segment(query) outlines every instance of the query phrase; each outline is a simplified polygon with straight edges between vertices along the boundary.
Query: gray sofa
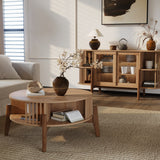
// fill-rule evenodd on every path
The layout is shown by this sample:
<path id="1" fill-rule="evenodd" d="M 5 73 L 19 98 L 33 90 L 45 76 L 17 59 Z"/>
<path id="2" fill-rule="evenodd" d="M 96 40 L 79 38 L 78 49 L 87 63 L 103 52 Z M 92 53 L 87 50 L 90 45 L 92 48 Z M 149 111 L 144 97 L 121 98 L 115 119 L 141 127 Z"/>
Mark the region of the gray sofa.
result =
<path id="1" fill-rule="evenodd" d="M 13 67 L 16 71 L 20 77 L 22 79 L 1 79 L 0 82 L 0 116 L 5 115 L 5 110 L 6 112 L 5 106 L 10 102 L 9 97 L 8 99 L 10 93 L 17 90 L 26 89 L 27 85 L 30 81 L 37 80 L 39 81 L 40 79 L 40 67 L 38 63 L 30 62 L 12 62 L 12 65 Z"/>

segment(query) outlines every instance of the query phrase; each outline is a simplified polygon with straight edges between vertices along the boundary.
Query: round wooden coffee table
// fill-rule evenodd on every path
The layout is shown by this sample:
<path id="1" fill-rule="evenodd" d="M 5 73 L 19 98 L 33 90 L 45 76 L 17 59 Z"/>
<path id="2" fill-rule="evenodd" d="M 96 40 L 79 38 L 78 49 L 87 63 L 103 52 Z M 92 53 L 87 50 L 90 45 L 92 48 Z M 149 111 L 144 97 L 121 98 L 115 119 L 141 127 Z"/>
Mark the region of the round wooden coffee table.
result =
<path id="1" fill-rule="evenodd" d="M 100 136 L 98 117 L 97 106 L 93 106 L 92 95 L 92 93 L 88 91 L 79 89 L 68 89 L 68 90 L 65 96 L 56 96 L 55 92 L 54 92 L 53 88 L 44 88 L 45 94 L 44 96 L 27 96 L 26 94 L 26 90 L 22 90 L 14 92 L 9 95 L 9 97 L 11 101 L 11 105 L 7 105 L 6 108 L 6 114 L 5 133 L 6 137 L 8 135 L 11 121 L 24 125 L 37 126 L 41 126 L 42 128 L 42 151 L 46 153 L 47 139 L 47 127 L 74 125 L 81 123 L 88 122 L 92 122 L 94 126 L 96 136 Z M 84 120 L 72 123 L 68 122 L 62 122 L 56 121 L 51 119 L 51 114 L 52 112 L 61 111 L 66 111 L 69 110 L 79 110 L 84 118 Z"/>

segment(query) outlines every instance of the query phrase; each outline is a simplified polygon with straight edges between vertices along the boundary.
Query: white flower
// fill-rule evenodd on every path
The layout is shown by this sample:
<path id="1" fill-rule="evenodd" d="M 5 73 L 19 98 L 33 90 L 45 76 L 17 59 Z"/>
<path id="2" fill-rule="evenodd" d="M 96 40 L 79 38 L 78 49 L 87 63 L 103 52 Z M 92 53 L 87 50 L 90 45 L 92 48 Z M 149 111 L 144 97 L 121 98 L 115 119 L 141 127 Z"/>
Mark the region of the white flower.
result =
<path id="1" fill-rule="evenodd" d="M 94 62 L 90 65 L 96 69 L 102 69 L 103 67 L 103 62 L 98 60 L 97 58 L 96 62 Z"/>
<path id="2" fill-rule="evenodd" d="M 79 50 L 75 53 L 70 53 L 69 55 L 65 50 L 62 54 L 61 56 L 60 54 L 58 61 L 57 59 L 57 64 L 59 67 L 61 73 L 60 76 L 64 76 L 64 74 L 66 71 L 67 70 L 72 67 L 78 67 L 80 62 L 81 62 L 81 56 L 82 52 L 83 51 Z"/>

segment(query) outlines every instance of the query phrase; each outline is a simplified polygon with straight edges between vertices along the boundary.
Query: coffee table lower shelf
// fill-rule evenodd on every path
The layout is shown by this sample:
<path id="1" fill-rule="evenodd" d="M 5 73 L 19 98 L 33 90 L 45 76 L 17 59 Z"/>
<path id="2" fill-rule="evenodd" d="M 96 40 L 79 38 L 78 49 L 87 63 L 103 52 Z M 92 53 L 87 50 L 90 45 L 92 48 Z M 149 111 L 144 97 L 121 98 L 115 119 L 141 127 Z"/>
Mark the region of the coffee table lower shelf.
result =
<path id="1" fill-rule="evenodd" d="M 49 119 L 47 123 L 47 127 L 51 127 L 64 126 L 76 125 L 78 124 L 87 122 L 92 120 L 92 116 L 90 116 L 90 117 L 84 120 L 79 121 L 72 123 L 68 122 L 70 121 L 63 122 L 50 119 Z M 29 123 L 24 120 L 26 119 L 22 119 L 20 118 L 25 117 L 25 114 L 11 114 L 10 116 L 10 120 L 16 123 L 23 125 L 34 126 L 39 126 L 40 128 L 41 124 L 40 121 L 36 122 L 35 120 L 35 123 Z"/>

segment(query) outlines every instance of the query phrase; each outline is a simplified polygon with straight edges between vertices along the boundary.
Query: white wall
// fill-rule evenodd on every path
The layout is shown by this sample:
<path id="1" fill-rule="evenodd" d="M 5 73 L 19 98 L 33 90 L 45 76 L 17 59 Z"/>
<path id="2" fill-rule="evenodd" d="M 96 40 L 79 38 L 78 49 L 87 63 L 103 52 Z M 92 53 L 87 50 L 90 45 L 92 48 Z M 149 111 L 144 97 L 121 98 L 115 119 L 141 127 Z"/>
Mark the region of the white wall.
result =
<path id="1" fill-rule="evenodd" d="M 87 36 L 90 31 L 94 28 L 98 28 L 102 33 L 105 36 L 99 39 L 101 43 L 100 49 L 109 49 L 109 41 L 113 41 L 121 39 L 123 37 L 127 39 L 128 43 L 129 49 L 136 49 L 136 43 L 137 33 L 143 28 L 139 25 L 117 25 L 113 26 L 101 25 L 101 0 L 37 0 L 25 0 L 25 13 L 26 49 L 26 59 L 33 61 L 39 62 L 41 65 L 41 82 L 45 85 L 51 85 L 54 78 L 59 75 L 58 66 L 57 68 L 56 60 L 59 54 L 61 54 L 64 49 L 70 50 L 71 49 L 75 49 L 76 43 L 79 49 L 89 49 L 88 43 L 91 38 Z M 160 22 L 160 9 L 159 11 L 160 1 L 158 0 L 149 0 L 149 19 L 156 19 Z M 77 69 L 72 69 L 67 72 L 66 75 L 70 82 L 70 87 L 87 87 L 78 85 L 79 74 Z M 158 22 L 159 30 L 160 28 L 160 24 Z M 77 3 L 77 9 L 76 6 L 76 1 Z"/>
<path id="2" fill-rule="evenodd" d="M 104 36 L 104 37 L 98 39 L 102 42 L 101 43 L 100 49 L 109 49 L 109 41 L 117 41 L 121 39 L 122 38 L 126 38 L 128 41 L 128 45 L 129 49 L 136 49 L 137 47 L 136 43 L 137 37 L 137 33 L 139 33 L 142 29 L 141 25 L 101 25 L 101 0 L 79 0 L 78 7 L 78 44 L 79 48 L 89 48 L 88 42 L 89 42 L 91 38 L 87 36 L 90 31 L 95 28 L 97 28 L 101 31 Z M 157 19 L 160 21 L 160 11 L 158 6 L 160 6 L 160 1 L 158 0 L 149 0 L 149 10 L 148 14 L 149 16 L 149 20 L 152 19 Z M 157 24 L 160 26 L 160 22 Z M 159 31 L 160 29 L 160 27 L 159 26 Z"/>
<path id="3" fill-rule="evenodd" d="M 54 78 L 59 75 L 59 71 L 57 65 L 57 57 L 61 54 L 64 49 L 75 49 L 75 0 L 44 0 L 46 1 L 40 0 L 25 0 L 25 17 L 28 17 L 25 19 L 26 35 L 26 59 L 33 61 L 39 62 L 41 66 L 41 82 L 45 85 L 51 85 Z M 78 81 L 78 77 L 72 77 L 73 79 L 71 86 L 75 87 Z M 71 70 L 67 73 L 67 77 L 76 73 L 72 73 Z"/>

